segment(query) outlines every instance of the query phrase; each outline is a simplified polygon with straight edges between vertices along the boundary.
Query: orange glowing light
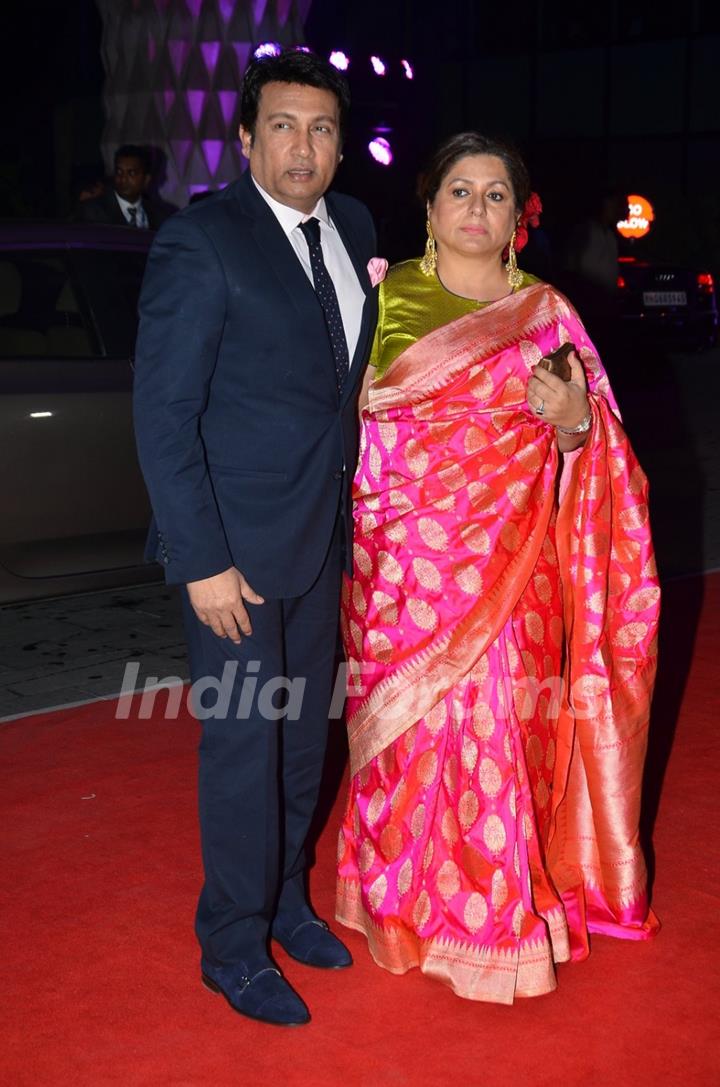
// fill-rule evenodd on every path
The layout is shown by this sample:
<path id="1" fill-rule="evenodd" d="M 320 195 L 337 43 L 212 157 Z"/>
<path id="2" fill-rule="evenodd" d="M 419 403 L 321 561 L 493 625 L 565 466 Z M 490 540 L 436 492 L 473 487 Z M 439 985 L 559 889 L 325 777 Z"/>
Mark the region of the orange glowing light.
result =
<path id="1" fill-rule="evenodd" d="M 628 198 L 628 218 L 617 223 L 617 230 L 624 238 L 641 238 L 649 233 L 650 225 L 655 219 L 654 209 L 648 199 L 636 194 L 630 194 Z"/>

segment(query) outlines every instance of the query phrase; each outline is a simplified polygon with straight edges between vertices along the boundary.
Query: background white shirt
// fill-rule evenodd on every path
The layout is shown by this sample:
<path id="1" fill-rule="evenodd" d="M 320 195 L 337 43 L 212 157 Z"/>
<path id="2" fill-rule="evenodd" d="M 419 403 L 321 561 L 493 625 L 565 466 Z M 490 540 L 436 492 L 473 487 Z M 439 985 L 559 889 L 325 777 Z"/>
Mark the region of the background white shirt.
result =
<path id="1" fill-rule="evenodd" d="M 141 198 L 134 204 L 124 199 L 115 191 L 115 196 L 118 202 L 122 212 L 127 222 L 131 224 L 131 219 L 128 209 L 134 206 L 137 210 L 137 226 L 141 228 L 148 228 L 149 224 L 147 214 L 143 206 Z"/>
<path id="2" fill-rule="evenodd" d="M 321 245 L 324 261 L 335 288 L 342 319 L 351 365 L 359 337 L 365 296 L 352 263 L 340 236 L 328 213 L 324 196 L 320 199 L 311 213 L 306 214 L 280 203 L 268 194 L 253 177 L 253 182 L 261 195 L 275 215 L 292 246 L 310 281 L 314 285 L 307 241 L 299 225 L 313 217 L 319 219 Z"/>

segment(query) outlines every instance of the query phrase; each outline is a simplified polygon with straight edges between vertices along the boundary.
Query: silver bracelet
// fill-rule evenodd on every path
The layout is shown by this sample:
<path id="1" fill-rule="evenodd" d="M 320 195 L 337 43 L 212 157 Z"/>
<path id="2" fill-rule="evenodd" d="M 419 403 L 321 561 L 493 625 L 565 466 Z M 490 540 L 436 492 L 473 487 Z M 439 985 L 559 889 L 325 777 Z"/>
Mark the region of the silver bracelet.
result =
<path id="1" fill-rule="evenodd" d="M 592 413 L 589 409 L 587 414 L 580 424 L 573 428 L 556 427 L 557 431 L 566 435 L 576 435 L 586 433 L 590 428 L 592 417 Z"/>

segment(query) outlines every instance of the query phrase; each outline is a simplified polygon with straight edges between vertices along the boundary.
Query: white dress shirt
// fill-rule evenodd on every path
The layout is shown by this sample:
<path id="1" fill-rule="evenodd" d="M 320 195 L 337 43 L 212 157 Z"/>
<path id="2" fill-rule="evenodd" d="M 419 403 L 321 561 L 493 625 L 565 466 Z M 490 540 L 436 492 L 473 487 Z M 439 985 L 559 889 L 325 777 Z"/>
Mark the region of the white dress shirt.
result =
<path id="1" fill-rule="evenodd" d="M 133 206 L 137 212 L 137 226 L 141 228 L 148 228 L 149 224 L 147 214 L 140 199 L 134 204 L 124 199 L 115 191 L 115 195 L 124 217 L 128 223 L 132 222 L 129 210 Z"/>
<path id="2" fill-rule="evenodd" d="M 323 258 L 336 292 L 348 348 L 349 362 L 351 366 L 359 337 L 365 296 L 352 263 L 340 236 L 328 213 L 324 196 L 320 199 L 311 213 L 306 214 L 281 203 L 272 197 L 252 178 L 254 184 L 274 214 L 292 246 L 310 281 L 314 287 L 308 244 L 300 228 L 300 224 L 314 217 L 320 221 L 320 235 Z"/>

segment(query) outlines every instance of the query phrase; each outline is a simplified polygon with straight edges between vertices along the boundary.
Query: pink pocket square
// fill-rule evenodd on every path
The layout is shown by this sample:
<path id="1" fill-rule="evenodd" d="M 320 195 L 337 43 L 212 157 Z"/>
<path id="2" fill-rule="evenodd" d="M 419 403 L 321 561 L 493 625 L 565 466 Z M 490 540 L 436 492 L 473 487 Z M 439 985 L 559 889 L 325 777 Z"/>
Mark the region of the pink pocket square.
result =
<path id="1" fill-rule="evenodd" d="M 370 278 L 371 284 L 374 287 L 384 280 L 388 267 L 388 263 L 387 259 L 375 257 L 370 260 L 368 264 L 367 269 Z"/>

